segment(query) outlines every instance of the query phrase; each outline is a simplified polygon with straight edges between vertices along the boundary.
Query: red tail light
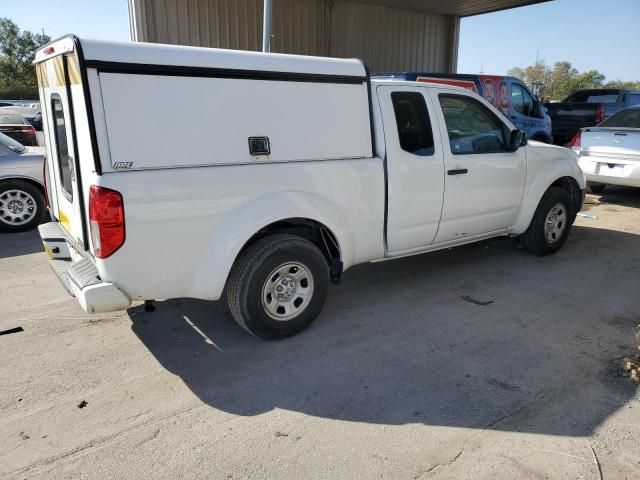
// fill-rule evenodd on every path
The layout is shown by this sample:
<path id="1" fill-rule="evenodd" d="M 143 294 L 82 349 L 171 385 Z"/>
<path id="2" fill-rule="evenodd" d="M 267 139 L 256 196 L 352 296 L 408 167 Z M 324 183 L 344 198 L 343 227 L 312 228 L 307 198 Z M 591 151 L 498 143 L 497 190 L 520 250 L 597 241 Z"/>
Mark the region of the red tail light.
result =
<path id="1" fill-rule="evenodd" d="M 50 206 L 48 195 L 47 172 L 47 160 L 46 156 L 44 156 L 43 161 L 43 177 L 44 195 L 45 205 L 48 209 Z"/>
<path id="2" fill-rule="evenodd" d="M 579 151 L 580 151 L 581 147 L 581 131 L 578 131 L 573 137 L 570 142 L 569 146 L 572 150 Z"/>
<path id="3" fill-rule="evenodd" d="M 605 119 L 605 110 L 603 106 L 599 104 L 596 110 L 595 119 L 597 125 Z"/>
<path id="4" fill-rule="evenodd" d="M 36 132 L 34 128 L 32 127 L 23 127 L 22 130 L 22 132 L 30 135 L 31 136 L 36 136 Z"/>
<path id="5" fill-rule="evenodd" d="M 107 188 L 91 185 L 89 195 L 89 211 L 90 229 L 94 255 L 98 258 L 103 259 L 109 257 L 122 246 L 125 240 L 125 223 L 124 208 L 122 196 L 119 192 Z"/>

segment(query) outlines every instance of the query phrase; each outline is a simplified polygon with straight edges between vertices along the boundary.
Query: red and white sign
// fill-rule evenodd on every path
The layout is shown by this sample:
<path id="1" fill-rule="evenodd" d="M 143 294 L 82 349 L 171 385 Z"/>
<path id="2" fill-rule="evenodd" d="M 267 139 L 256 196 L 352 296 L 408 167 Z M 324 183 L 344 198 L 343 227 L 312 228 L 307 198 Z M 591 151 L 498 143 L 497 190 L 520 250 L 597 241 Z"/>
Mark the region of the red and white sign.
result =
<path id="1" fill-rule="evenodd" d="M 418 76 L 416 79 L 417 82 L 432 83 L 440 84 L 459 87 L 464 88 L 478 94 L 478 91 L 475 82 L 468 80 L 462 80 L 443 78 L 430 77 L 422 76 Z"/>

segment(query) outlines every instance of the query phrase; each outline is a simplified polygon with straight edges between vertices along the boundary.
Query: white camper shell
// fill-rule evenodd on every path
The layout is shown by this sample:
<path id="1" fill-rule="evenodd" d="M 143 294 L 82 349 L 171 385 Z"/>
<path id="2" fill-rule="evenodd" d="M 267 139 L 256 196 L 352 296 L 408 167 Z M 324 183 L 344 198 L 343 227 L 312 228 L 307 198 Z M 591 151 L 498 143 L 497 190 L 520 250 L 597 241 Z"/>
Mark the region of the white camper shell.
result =
<path id="1" fill-rule="evenodd" d="M 488 103 L 473 93 L 447 86 L 372 80 L 361 61 L 149 44 L 90 41 L 67 36 L 41 48 L 36 55 L 47 155 L 48 200 L 54 221 L 39 228 L 54 270 L 87 312 L 101 312 L 127 308 L 132 301 L 188 297 L 216 300 L 226 291 L 234 318 L 250 332 L 268 338 L 287 336 L 305 328 L 320 313 L 329 280 L 338 281 L 343 271 L 355 264 L 434 250 L 500 235 L 524 235 L 526 246 L 540 254 L 552 253 L 562 245 L 580 204 L 585 183 L 571 151 L 529 142 Z M 553 217 L 555 241 L 544 228 Z"/>

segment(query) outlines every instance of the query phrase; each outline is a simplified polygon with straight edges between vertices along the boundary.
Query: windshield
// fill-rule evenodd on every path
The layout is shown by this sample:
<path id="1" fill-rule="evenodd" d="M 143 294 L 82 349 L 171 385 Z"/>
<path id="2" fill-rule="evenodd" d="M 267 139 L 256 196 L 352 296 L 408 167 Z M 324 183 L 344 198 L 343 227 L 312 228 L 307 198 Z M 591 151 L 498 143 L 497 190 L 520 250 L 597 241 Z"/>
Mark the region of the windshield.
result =
<path id="1" fill-rule="evenodd" d="M 22 125 L 25 123 L 23 119 L 20 115 L 10 114 L 0 114 L 0 124 L 4 124 L 6 125 L 11 124 L 15 124 Z"/>
<path id="2" fill-rule="evenodd" d="M 619 93 L 617 90 L 607 90 L 604 89 L 600 90 L 588 90 L 576 92 L 572 94 L 563 101 L 566 103 L 598 103 L 609 104 L 618 103 Z"/>
<path id="3" fill-rule="evenodd" d="M 640 108 L 629 108 L 620 111 L 602 122 L 598 126 L 606 127 L 629 128 L 640 128 Z"/>
<path id="4" fill-rule="evenodd" d="M 12 150 L 17 153 L 22 153 L 26 151 L 26 147 L 21 144 L 10 137 L 0 132 L 0 144 Z"/>

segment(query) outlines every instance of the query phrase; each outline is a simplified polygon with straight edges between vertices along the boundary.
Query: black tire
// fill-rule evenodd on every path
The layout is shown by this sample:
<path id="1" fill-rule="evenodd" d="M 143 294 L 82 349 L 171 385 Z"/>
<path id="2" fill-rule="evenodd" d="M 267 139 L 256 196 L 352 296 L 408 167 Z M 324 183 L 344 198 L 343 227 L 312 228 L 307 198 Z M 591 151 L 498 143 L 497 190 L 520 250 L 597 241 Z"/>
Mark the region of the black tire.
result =
<path id="1" fill-rule="evenodd" d="M 19 180 L 0 181 L 0 231 L 10 233 L 25 231 L 34 228 L 42 222 L 46 213 L 44 195 L 41 189 L 27 181 Z M 24 212 L 23 220 L 29 219 L 24 223 L 20 223 L 20 219 L 15 216 L 20 215 Z M 19 211 L 12 210 L 17 204 Z"/>
<path id="2" fill-rule="evenodd" d="M 226 290 L 229 309 L 239 325 L 252 334 L 265 339 L 279 339 L 299 333 L 311 324 L 319 314 L 326 299 L 329 283 L 329 270 L 327 261 L 317 246 L 303 238 L 288 234 L 275 234 L 259 240 L 248 248 L 236 261 L 231 271 Z M 281 312 L 270 312 L 265 304 L 275 300 L 271 308 L 279 304 L 278 299 L 269 300 L 268 285 L 270 277 L 274 290 L 280 281 L 292 281 L 286 274 L 273 273 L 280 268 L 289 268 L 289 264 L 301 265 L 304 276 L 311 276 L 306 281 L 306 287 L 303 279 L 293 287 L 293 293 L 284 292 L 293 303 L 294 316 L 288 319 L 273 318 Z M 298 289 L 311 288 L 305 300 L 300 303 L 302 309 L 295 313 Z M 293 275 L 297 274 L 298 270 L 294 265 L 291 269 Z"/>
<path id="3" fill-rule="evenodd" d="M 520 236 L 520 241 L 524 248 L 531 253 L 541 256 L 549 255 L 558 251 L 565 242 L 569 234 L 570 229 L 576 214 L 569 193 L 563 189 L 556 187 L 550 187 L 543 196 L 537 208 L 530 224 L 526 232 Z M 546 232 L 547 226 L 547 218 L 554 208 L 557 212 L 563 212 L 564 220 L 561 233 L 557 233 L 554 229 L 550 229 L 549 237 Z M 561 210 L 556 209 L 560 205 Z M 552 236 L 555 238 L 548 238 Z"/>
<path id="4" fill-rule="evenodd" d="M 605 184 L 588 182 L 587 186 L 590 193 L 597 194 L 601 194 L 604 189 L 606 185 Z"/>

